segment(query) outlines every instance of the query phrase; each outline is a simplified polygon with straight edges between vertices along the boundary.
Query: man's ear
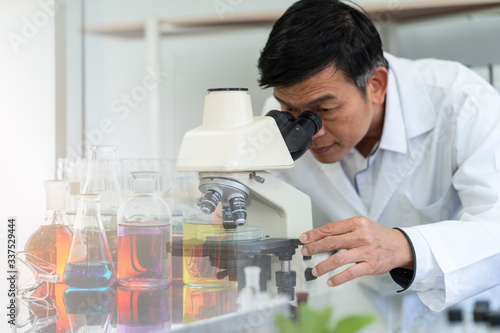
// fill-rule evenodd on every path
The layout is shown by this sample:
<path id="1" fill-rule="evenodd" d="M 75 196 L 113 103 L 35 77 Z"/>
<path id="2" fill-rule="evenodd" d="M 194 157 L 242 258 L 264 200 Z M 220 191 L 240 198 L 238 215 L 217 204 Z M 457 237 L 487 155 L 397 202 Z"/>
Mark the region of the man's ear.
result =
<path id="1" fill-rule="evenodd" d="M 387 90 L 388 82 L 388 70 L 382 66 L 378 66 L 368 82 L 367 89 L 367 93 L 370 100 L 375 104 L 379 105 L 385 103 L 385 95 Z"/>

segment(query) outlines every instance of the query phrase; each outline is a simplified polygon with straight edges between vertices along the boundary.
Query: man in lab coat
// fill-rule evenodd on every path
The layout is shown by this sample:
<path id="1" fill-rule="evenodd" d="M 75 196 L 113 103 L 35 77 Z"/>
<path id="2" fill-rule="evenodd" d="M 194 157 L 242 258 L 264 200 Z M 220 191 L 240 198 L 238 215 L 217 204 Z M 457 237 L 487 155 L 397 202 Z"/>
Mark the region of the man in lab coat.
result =
<path id="1" fill-rule="evenodd" d="M 383 53 L 380 37 L 367 16 L 360 11 L 340 2 L 329 0 L 303 1 L 293 4 L 275 24 L 259 60 L 260 82 L 261 87 L 272 87 L 277 107 L 297 115 L 306 110 L 316 111 L 322 118 L 323 126 L 315 136 L 309 152 L 296 162 L 295 168 L 279 173 L 281 177 L 310 196 L 313 204 L 328 221 L 314 221 L 316 228 L 301 235 L 304 256 L 344 248 L 315 267 L 313 274 L 319 276 L 345 265 L 355 264 L 328 280 L 329 285 L 336 286 L 365 275 L 380 275 L 388 273 L 403 290 L 416 292 L 423 303 L 435 312 L 500 284 L 500 95 L 474 72 L 457 63 L 430 59 L 411 61 Z"/>

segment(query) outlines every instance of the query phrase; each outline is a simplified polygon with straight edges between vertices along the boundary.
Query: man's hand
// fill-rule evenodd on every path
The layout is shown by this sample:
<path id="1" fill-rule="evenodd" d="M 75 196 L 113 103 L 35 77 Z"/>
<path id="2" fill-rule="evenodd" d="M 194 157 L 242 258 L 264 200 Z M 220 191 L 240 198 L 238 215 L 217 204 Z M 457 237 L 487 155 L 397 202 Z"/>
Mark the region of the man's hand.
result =
<path id="1" fill-rule="evenodd" d="M 336 253 L 317 265 L 313 270 L 314 276 L 319 276 L 347 264 L 357 264 L 330 278 L 328 282 L 329 286 L 337 286 L 364 275 L 377 275 L 386 273 L 395 268 L 399 267 L 413 270 L 414 266 L 413 254 L 409 242 L 401 231 L 384 227 L 366 217 L 358 216 L 352 218 L 327 224 L 321 227 L 304 233 L 300 236 L 300 240 L 305 244 L 302 249 L 302 255 L 312 255 L 323 252 L 343 249 L 347 250 Z"/>

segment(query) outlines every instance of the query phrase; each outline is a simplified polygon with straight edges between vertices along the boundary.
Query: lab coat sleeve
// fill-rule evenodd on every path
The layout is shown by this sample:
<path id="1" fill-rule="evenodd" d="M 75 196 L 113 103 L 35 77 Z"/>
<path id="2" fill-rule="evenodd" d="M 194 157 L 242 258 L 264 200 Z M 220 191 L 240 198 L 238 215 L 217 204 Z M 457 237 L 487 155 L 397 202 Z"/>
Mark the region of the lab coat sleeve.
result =
<path id="1" fill-rule="evenodd" d="M 430 308 L 437 311 L 441 309 L 444 303 L 444 275 L 432 253 L 431 249 L 426 240 L 417 228 L 400 228 L 405 232 L 406 236 L 410 241 L 412 245 L 415 257 L 414 272 L 413 278 L 410 285 L 403 290 L 411 290 L 419 292 L 420 298 L 425 298 L 424 303 Z"/>
<path id="2" fill-rule="evenodd" d="M 496 92 L 490 94 L 471 96 L 466 102 L 456 117 L 456 132 L 453 138 L 452 145 L 456 159 L 456 169 L 453 173 L 452 184 L 457 192 L 463 207 L 458 215 L 458 219 L 404 228 L 417 252 L 415 278 L 408 290 L 415 290 L 424 304 L 434 311 L 439 311 L 453 304 L 496 286 L 500 284 L 499 268 L 500 264 L 500 98 Z"/>

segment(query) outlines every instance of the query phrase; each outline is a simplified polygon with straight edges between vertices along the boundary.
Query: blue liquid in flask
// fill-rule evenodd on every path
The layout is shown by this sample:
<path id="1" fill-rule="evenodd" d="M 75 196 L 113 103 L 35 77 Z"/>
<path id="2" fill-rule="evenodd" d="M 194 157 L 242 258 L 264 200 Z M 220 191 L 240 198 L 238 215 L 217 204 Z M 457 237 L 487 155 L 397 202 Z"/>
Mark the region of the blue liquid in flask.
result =
<path id="1" fill-rule="evenodd" d="M 68 263 L 65 270 L 64 281 L 67 285 L 73 288 L 86 289 L 92 289 L 105 288 L 111 286 L 116 280 L 113 264 L 110 262 L 89 262 L 81 263 L 75 262 L 77 263 Z"/>

